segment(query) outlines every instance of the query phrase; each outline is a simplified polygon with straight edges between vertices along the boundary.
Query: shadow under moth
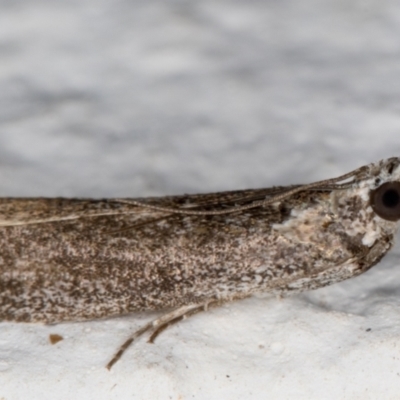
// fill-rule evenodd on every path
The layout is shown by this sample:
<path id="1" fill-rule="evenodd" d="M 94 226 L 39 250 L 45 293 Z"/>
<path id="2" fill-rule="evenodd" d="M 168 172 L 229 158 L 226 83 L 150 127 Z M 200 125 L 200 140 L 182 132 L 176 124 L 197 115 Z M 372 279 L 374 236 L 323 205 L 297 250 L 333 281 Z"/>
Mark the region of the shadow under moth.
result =
<path id="1" fill-rule="evenodd" d="M 390 158 L 357 169 L 339 177 L 304 185 L 192 195 L 130 199 L 0 198 L 0 321 L 56 323 L 67 321 L 81 321 L 121 315 L 139 311 L 156 310 L 164 311 L 163 315 L 139 329 L 125 342 L 107 365 L 109 369 L 137 337 L 149 330 L 151 342 L 168 326 L 202 310 L 261 292 L 280 294 L 315 289 L 358 275 L 375 265 L 392 246 L 400 217 L 400 158 Z"/>

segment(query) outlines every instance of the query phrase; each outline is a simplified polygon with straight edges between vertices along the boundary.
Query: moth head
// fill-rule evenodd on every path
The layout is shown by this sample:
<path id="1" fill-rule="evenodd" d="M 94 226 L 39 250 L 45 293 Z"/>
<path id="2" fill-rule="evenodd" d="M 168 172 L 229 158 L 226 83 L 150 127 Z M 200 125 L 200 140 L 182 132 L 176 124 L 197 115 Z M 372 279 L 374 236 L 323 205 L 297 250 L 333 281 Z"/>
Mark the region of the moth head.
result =
<path id="1" fill-rule="evenodd" d="M 376 190 L 371 191 L 370 200 L 371 206 L 375 213 L 380 217 L 386 220 L 392 221 L 396 221 L 400 219 L 400 181 L 390 181 L 382 184 L 375 189 Z"/>

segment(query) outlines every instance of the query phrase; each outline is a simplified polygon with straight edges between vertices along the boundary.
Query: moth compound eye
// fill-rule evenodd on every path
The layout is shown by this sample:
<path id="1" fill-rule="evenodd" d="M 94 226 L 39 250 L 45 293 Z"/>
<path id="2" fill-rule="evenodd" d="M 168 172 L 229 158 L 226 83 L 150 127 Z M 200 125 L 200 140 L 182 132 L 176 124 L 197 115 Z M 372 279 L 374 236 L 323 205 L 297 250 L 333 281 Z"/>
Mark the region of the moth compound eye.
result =
<path id="1" fill-rule="evenodd" d="M 391 221 L 395 221 L 400 219 L 400 182 L 388 182 L 383 184 L 373 191 L 371 193 L 370 201 L 373 209 L 376 214 L 382 218 Z"/>

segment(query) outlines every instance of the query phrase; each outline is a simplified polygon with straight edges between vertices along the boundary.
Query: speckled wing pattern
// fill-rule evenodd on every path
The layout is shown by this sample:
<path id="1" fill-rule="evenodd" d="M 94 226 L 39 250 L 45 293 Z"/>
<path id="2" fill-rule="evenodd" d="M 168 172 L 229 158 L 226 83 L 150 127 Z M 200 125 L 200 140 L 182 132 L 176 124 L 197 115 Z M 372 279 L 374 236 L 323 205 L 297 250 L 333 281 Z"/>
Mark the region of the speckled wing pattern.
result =
<path id="1" fill-rule="evenodd" d="M 91 319 L 126 314 L 134 311 L 155 310 L 228 301 L 243 298 L 258 292 L 283 293 L 314 289 L 358 275 L 376 264 L 391 247 L 398 222 L 380 217 L 371 206 L 371 193 L 385 183 L 400 181 L 400 158 L 392 158 L 357 169 L 348 181 L 310 185 L 145 199 L 107 199 L 103 200 L 52 198 L 0 198 L 0 320 L 50 323 Z M 185 209 L 199 211 L 199 215 L 185 213 Z"/>

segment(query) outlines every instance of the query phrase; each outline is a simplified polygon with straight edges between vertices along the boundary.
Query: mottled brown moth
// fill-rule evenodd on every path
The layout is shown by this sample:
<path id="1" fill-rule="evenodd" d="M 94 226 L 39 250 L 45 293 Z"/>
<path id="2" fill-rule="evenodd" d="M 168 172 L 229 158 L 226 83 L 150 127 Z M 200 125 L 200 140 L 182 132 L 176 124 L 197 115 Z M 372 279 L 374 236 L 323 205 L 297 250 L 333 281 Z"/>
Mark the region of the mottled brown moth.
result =
<path id="1" fill-rule="evenodd" d="M 400 215 L 400 158 L 390 158 L 357 169 L 339 177 L 304 185 L 156 198 L 126 199 L 0 198 L 0 321 L 55 323 L 65 321 L 80 321 L 121 315 L 137 311 L 154 310 L 168 310 L 160 317 L 143 327 L 127 340 L 107 366 L 111 367 L 135 338 L 147 331 L 151 331 L 150 342 L 169 325 L 206 308 L 261 292 L 280 294 L 314 289 L 358 275 L 375 265 L 392 246 Z"/>

